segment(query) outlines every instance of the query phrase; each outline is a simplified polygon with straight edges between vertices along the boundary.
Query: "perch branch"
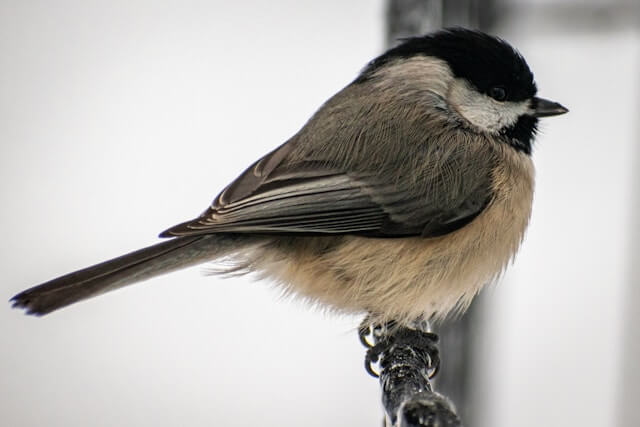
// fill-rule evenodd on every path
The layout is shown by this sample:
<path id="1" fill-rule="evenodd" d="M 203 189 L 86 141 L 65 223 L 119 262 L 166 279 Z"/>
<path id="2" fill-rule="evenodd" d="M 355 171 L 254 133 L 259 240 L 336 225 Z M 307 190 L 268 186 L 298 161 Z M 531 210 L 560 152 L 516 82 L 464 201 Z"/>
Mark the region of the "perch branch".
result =
<path id="1" fill-rule="evenodd" d="M 430 380 L 437 372 L 439 364 L 438 338 L 435 334 L 428 332 L 426 322 L 421 322 L 414 327 L 406 327 L 393 324 L 382 325 L 370 325 L 366 318 L 360 329 L 361 340 L 368 349 L 365 364 L 368 371 L 375 376 L 379 376 L 382 392 L 382 402 L 387 415 L 387 424 L 396 427 L 461 427 L 461 422 L 449 400 L 434 390 Z M 379 375 L 370 365 L 378 363 Z"/>

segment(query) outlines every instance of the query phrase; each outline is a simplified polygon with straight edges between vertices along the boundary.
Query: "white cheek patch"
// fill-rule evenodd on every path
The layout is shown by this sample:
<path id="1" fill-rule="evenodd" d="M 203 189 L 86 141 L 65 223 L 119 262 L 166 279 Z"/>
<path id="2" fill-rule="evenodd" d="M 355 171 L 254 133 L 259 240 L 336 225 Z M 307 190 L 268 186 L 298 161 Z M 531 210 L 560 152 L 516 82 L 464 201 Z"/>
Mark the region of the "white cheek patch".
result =
<path id="1" fill-rule="evenodd" d="M 515 124 L 520 116 L 531 112 L 530 103 L 528 100 L 517 102 L 499 102 L 486 95 L 480 93 L 471 87 L 468 83 L 458 78 L 452 85 L 449 93 L 448 100 L 455 111 L 461 116 L 473 125 L 484 131 L 491 133 L 498 133 L 503 129 Z"/>

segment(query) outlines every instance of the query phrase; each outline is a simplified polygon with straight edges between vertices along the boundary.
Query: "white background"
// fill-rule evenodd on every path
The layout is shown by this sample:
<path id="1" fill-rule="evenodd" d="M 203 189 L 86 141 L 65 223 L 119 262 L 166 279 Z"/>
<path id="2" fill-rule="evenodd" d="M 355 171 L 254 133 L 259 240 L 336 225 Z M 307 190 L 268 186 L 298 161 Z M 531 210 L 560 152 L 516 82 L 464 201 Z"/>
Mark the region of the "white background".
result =
<path id="1" fill-rule="evenodd" d="M 383 49 L 382 1 L 316 2 L 0 1 L 0 180 L 2 243 L 0 249 L 1 293 L 7 299 L 26 287 L 154 242 L 158 231 L 201 213 L 215 195 L 250 163 L 291 136 L 323 101 L 352 80 L 363 65 Z M 10 426 L 252 426 L 377 426 L 381 418 L 378 384 L 362 370 L 363 351 L 355 334 L 358 318 L 337 318 L 281 298 L 267 283 L 205 277 L 194 268 L 86 301 L 40 319 L 0 308 L 0 424 Z M 544 122 L 535 154 L 538 182 L 532 225 L 520 257 L 501 285 L 489 292 L 485 346 L 478 360 L 482 417 L 468 426 L 608 426 L 614 424 L 620 393 L 624 297 L 633 261 L 630 240 L 633 157 L 637 154 L 638 34 L 627 32 L 565 34 L 523 26 L 502 31 L 527 56 L 543 95 L 567 105 L 572 113 Z"/>

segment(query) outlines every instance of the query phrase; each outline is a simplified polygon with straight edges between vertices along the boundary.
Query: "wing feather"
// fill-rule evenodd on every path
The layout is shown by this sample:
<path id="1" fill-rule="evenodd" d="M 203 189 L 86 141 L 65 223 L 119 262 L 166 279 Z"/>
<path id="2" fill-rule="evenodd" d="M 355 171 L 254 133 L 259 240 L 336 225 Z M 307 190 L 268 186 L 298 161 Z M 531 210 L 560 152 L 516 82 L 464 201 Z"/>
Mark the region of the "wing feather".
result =
<path id="1" fill-rule="evenodd" d="M 184 235 L 214 232 L 237 232 L 242 231 L 296 233 L 339 233 L 373 231 L 380 228 L 388 216 L 384 209 L 367 194 L 366 184 L 361 180 L 355 180 L 345 175 L 336 175 L 332 174 L 321 178 L 299 179 L 280 182 L 281 186 L 272 187 L 265 191 L 257 191 L 248 197 L 224 204 L 219 196 L 210 208 L 198 218 L 169 229 L 165 234 L 174 235 Z"/>

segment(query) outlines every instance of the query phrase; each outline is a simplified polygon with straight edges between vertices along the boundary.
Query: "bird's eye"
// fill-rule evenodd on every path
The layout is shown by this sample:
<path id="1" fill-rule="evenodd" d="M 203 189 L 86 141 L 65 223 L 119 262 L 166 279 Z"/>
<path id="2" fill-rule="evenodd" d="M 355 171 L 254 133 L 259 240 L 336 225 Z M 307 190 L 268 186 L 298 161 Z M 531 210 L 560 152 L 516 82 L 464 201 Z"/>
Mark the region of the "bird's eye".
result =
<path id="1" fill-rule="evenodd" d="M 489 89 L 489 93 L 488 93 L 490 97 L 498 101 L 504 101 L 506 98 L 506 91 L 504 87 L 498 86 L 494 86 Z"/>

